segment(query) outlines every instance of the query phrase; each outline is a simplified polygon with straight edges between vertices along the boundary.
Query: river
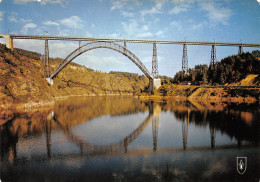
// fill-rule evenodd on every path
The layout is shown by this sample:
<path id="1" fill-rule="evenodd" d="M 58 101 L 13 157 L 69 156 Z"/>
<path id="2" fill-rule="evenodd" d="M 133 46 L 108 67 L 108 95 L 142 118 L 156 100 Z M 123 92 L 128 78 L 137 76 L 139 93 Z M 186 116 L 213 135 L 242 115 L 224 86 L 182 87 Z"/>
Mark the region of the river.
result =
<path id="1" fill-rule="evenodd" d="M 47 111 L 42 111 L 22 113 L 14 113 L 12 117 L 6 118 L 7 122 L 1 128 L 1 182 L 18 181 L 105 181 L 245 181 L 259 181 L 260 177 L 259 123 L 260 115 L 259 103 L 251 104 L 239 103 L 208 103 L 192 102 L 184 100 L 142 100 L 129 97 L 102 97 L 79 97 L 57 102 L 53 108 Z M 243 174 L 239 173 L 237 167 L 237 157 L 246 157 Z"/>

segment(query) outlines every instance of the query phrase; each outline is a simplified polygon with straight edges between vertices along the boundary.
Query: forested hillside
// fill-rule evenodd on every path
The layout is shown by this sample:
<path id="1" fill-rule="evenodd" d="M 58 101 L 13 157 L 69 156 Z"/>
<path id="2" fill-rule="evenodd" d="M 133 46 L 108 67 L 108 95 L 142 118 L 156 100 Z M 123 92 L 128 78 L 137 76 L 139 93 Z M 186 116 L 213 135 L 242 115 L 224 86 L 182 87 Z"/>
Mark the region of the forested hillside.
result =
<path id="1" fill-rule="evenodd" d="M 193 83 L 198 85 L 203 84 L 221 84 L 219 85 L 229 84 L 241 81 L 243 79 L 248 75 L 253 74 L 260 74 L 260 50 L 256 50 L 251 53 L 244 53 L 227 57 L 218 62 L 214 64 L 210 64 L 209 66 L 205 65 L 196 65 L 195 68 L 189 69 L 188 74 L 183 74 L 181 71 L 176 74 L 173 79 L 175 83 L 179 83 L 185 81 L 189 81 Z M 258 78 L 259 81 L 259 75 Z"/>

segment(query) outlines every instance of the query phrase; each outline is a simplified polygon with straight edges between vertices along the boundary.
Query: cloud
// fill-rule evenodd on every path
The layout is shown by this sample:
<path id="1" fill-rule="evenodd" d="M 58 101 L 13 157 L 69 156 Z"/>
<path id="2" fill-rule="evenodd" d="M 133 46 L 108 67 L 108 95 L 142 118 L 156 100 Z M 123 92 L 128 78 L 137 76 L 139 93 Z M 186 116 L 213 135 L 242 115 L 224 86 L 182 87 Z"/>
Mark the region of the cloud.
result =
<path id="1" fill-rule="evenodd" d="M 10 22 L 17 22 L 17 20 L 15 16 L 9 16 L 8 19 Z"/>
<path id="2" fill-rule="evenodd" d="M 92 34 L 86 31 L 85 33 L 85 37 L 92 37 Z"/>
<path id="3" fill-rule="evenodd" d="M 37 25 L 33 23 L 27 23 L 29 24 L 25 24 L 21 31 L 22 34 L 27 34 L 29 29 L 33 29 L 37 27 Z"/>
<path id="4" fill-rule="evenodd" d="M 178 14 L 182 12 L 185 12 L 192 8 L 191 4 L 197 3 L 197 4 L 200 8 L 200 10 L 205 11 L 207 12 L 206 16 L 211 22 L 212 23 L 220 23 L 224 25 L 227 25 L 229 20 L 229 18 L 232 14 L 232 10 L 230 8 L 222 6 L 221 1 L 200 0 L 199 0 L 174 0 L 170 1 L 174 4 L 174 6 L 169 12 L 169 14 Z"/>
<path id="5" fill-rule="evenodd" d="M 175 6 L 169 11 L 169 14 L 177 14 L 181 12 L 185 12 L 188 11 L 188 10 L 191 6 L 192 3 L 194 3 L 194 0 L 172 0 L 172 2 Z"/>
<path id="6" fill-rule="evenodd" d="M 220 23 L 227 26 L 229 18 L 232 14 L 232 10 L 226 7 L 221 7 L 212 1 L 208 1 L 206 2 L 202 1 L 199 3 L 202 9 L 207 12 L 207 16 L 211 22 L 212 21 L 214 23 Z"/>
<path id="7" fill-rule="evenodd" d="M 48 3 L 53 4 L 57 4 L 64 5 L 66 2 L 66 0 L 36 0 L 39 2 L 43 5 L 46 5 Z"/>
<path id="8" fill-rule="evenodd" d="M 20 18 L 20 21 L 23 23 L 27 23 L 32 22 L 32 19 L 28 19 Z"/>
<path id="9" fill-rule="evenodd" d="M 82 21 L 80 17 L 76 16 L 71 16 L 73 17 L 63 19 L 59 21 L 60 23 L 61 24 L 69 28 L 72 28 L 77 29 L 82 28 Z"/>
<path id="10" fill-rule="evenodd" d="M 14 39 L 14 46 L 17 48 L 19 48 L 32 51 L 41 53 L 41 54 L 45 53 L 43 52 L 44 50 L 44 41 L 40 40 L 36 40 L 24 39 Z"/>
<path id="11" fill-rule="evenodd" d="M 126 12 L 127 11 L 122 11 L 122 13 L 121 14 L 125 17 L 133 17 L 134 15 L 134 13 Z"/>
<path id="12" fill-rule="evenodd" d="M 122 24 L 123 28 L 127 35 L 129 37 L 134 38 L 132 37 L 139 38 L 144 38 L 151 37 L 154 35 L 148 30 L 148 28 L 149 30 L 148 25 L 141 25 L 135 20 L 131 20 L 128 22 L 123 22 Z"/>
<path id="13" fill-rule="evenodd" d="M 161 13 L 161 10 L 164 4 L 168 2 L 168 0 L 155 0 L 155 6 L 150 9 L 147 9 L 143 10 L 140 12 L 142 16 L 144 16 L 148 14 L 156 14 Z"/>
<path id="14" fill-rule="evenodd" d="M 156 32 L 155 35 L 156 36 L 161 37 L 159 36 L 163 36 L 163 31 L 160 30 Z"/>
<path id="15" fill-rule="evenodd" d="M 257 1 L 259 4 L 260 6 L 260 0 L 257 0 Z"/>
<path id="16" fill-rule="evenodd" d="M 127 3 L 132 2 L 136 5 L 141 5 L 140 1 L 138 0 L 112 0 L 112 3 L 111 10 L 120 9 L 121 9 L 125 6 L 126 6 Z"/>
<path id="17" fill-rule="evenodd" d="M 116 1 L 112 1 L 112 5 L 111 10 L 120 9 L 123 7 L 126 2 L 127 1 L 117 0 Z"/>
<path id="18" fill-rule="evenodd" d="M 111 33 L 113 34 L 109 34 L 108 37 L 113 38 L 120 38 L 121 36 L 121 34 L 117 33 Z"/>
<path id="19" fill-rule="evenodd" d="M 191 27 L 191 29 L 197 30 L 202 28 L 206 25 L 207 25 L 209 24 L 205 21 L 197 24 L 193 24 Z"/>
<path id="20" fill-rule="evenodd" d="M 59 26 L 59 23 L 53 21 L 47 20 L 48 21 L 44 21 L 43 24 L 46 25 L 55 26 Z"/>
<path id="21" fill-rule="evenodd" d="M 0 11 L 0 21 L 4 20 L 3 19 L 3 13 L 4 12 Z"/>
<path id="22" fill-rule="evenodd" d="M 177 14 L 181 12 L 184 12 L 188 10 L 188 7 L 180 6 L 176 6 L 170 10 L 169 13 L 172 14 Z"/>
<path id="23" fill-rule="evenodd" d="M 176 27 L 181 27 L 181 23 L 177 21 L 173 21 L 169 23 L 171 24 L 170 25 L 175 27 L 178 28 Z"/>
<path id="24" fill-rule="evenodd" d="M 19 4 L 27 3 L 30 2 L 34 2 L 38 0 L 14 0 L 14 3 Z"/>
<path id="25" fill-rule="evenodd" d="M 140 23 L 134 19 L 129 20 L 131 21 L 126 22 L 122 22 L 123 31 L 125 32 L 127 37 L 134 38 L 154 38 L 155 36 L 158 37 L 163 37 L 164 32 L 161 30 L 159 30 L 155 33 L 151 32 L 150 28 L 150 24 L 146 24 Z M 117 33 L 111 35 L 114 37 L 120 37 L 121 35 Z"/>
<path id="26" fill-rule="evenodd" d="M 14 0 L 14 3 L 19 4 L 21 4 L 33 2 L 38 2 L 43 5 L 46 5 L 47 3 L 54 4 L 59 4 L 64 5 L 64 2 L 65 4 L 67 0 Z"/>

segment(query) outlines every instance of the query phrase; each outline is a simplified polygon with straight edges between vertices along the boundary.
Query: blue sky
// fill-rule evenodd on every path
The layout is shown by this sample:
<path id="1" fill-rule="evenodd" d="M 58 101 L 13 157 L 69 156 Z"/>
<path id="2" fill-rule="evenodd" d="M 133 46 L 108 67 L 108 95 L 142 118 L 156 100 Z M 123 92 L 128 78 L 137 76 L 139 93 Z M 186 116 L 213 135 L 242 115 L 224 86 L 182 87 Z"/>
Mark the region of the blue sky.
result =
<path id="1" fill-rule="evenodd" d="M 260 43 L 260 0 L 167 0 L 0 0 L 0 34 L 52 35 L 65 36 L 71 36 L 121 38 L 130 38 L 170 40 L 208 41 L 225 42 Z M 85 65 L 95 70 L 100 70 L 105 72 L 114 71 L 125 71 L 143 74 L 132 62 L 122 55 L 107 49 L 98 49 L 87 52 L 75 59 L 75 62 Z M 181 70 L 182 52 L 182 45 L 157 45 L 158 52 L 159 74 L 172 77 L 176 72 Z M 197 64 L 209 64 L 211 50 L 211 46 L 188 46 L 188 53 L 189 67 L 193 67 Z M 152 44 L 128 44 L 127 46 L 144 64 L 151 72 L 152 66 Z M 58 41 L 50 41 L 50 56 L 64 58 L 78 46 L 78 42 Z M 14 46 L 16 47 L 43 53 L 44 49 L 44 41 L 14 40 Z M 233 54 L 237 54 L 239 48 L 235 47 L 216 47 L 217 59 L 220 60 L 225 57 Z M 244 48 L 244 51 L 251 51 L 257 48 Z M 0 41 L 4 43 L 3 38 Z"/>

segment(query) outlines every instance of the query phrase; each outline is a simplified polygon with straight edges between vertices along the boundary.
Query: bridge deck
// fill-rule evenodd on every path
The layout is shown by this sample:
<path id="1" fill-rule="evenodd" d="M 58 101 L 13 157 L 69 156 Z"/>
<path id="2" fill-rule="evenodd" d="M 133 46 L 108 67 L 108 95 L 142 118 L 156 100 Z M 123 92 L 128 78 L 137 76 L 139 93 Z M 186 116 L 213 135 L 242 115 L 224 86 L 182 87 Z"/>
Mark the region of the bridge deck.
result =
<path id="1" fill-rule="evenodd" d="M 143 43 L 170 44 L 177 44 L 196 45 L 207 45 L 226 46 L 234 46 L 253 47 L 260 47 L 260 43 L 240 43 L 222 42 L 218 42 L 198 41 L 182 41 L 162 40 L 154 40 L 134 39 L 114 38 L 104 38 L 84 37 L 69 37 L 59 36 L 39 35 L 10 35 L 10 38 L 15 39 L 28 39 L 47 40 L 45 39 L 52 40 L 58 40 L 77 41 L 96 41 L 115 42 L 119 42 L 138 43 Z M 1 38 L 5 35 L 0 35 Z"/>

